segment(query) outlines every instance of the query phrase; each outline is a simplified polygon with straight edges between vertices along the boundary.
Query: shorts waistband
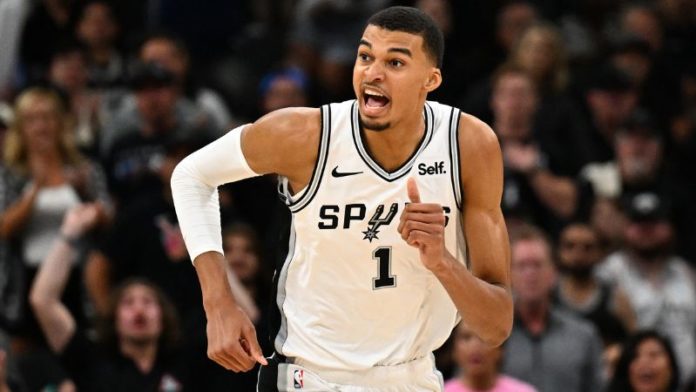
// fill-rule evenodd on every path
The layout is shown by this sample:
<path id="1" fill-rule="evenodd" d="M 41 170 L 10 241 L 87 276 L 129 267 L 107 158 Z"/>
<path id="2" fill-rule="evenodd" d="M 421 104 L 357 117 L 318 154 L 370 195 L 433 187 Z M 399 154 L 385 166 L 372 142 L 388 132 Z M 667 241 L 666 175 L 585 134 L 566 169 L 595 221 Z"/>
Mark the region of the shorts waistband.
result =
<path id="1" fill-rule="evenodd" d="M 393 383 L 396 385 L 408 384 L 412 381 L 421 381 L 425 375 L 432 374 L 436 372 L 434 357 L 432 354 L 399 364 L 375 366 L 367 369 L 341 370 L 326 368 L 299 358 L 286 358 L 276 353 L 283 362 L 296 364 L 314 373 L 327 382 L 336 384 L 362 386 L 365 387 L 376 387 L 383 386 L 387 383 Z"/>

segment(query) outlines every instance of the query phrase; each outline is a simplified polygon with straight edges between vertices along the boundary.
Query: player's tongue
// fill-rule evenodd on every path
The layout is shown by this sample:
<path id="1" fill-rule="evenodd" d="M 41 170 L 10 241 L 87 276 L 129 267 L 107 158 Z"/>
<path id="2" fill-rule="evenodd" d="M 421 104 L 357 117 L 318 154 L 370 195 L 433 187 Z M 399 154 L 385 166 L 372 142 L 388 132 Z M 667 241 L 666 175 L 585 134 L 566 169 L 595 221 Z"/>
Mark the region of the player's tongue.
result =
<path id="1" fill-rule="evenodd" d="M 386 106 L 388 102 L 387 98 L 382 96 L 370 95 L 368 94 L 366 97 L 366 106 L 376 108 Z"/>

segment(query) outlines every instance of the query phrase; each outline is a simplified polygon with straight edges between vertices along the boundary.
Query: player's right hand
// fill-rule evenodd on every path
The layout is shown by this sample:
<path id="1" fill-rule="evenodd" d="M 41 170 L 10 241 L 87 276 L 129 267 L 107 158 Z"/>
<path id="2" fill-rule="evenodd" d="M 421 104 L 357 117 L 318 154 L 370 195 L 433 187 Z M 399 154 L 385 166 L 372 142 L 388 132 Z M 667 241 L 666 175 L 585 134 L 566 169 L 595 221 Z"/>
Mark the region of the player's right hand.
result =
<path id="1" fill-rule="evenodd" d="M 219 303 L 215 306 L 206 310 L 207 319 L 208 357 L 212 360 L 229 370 L 236 372 L 243 372 L 251 370 L 257 362 L 264 365 L 268 364 L 258 343 L 254 326 L 244 311 L 235 305 L 230 306 L 226 303 Z"/>

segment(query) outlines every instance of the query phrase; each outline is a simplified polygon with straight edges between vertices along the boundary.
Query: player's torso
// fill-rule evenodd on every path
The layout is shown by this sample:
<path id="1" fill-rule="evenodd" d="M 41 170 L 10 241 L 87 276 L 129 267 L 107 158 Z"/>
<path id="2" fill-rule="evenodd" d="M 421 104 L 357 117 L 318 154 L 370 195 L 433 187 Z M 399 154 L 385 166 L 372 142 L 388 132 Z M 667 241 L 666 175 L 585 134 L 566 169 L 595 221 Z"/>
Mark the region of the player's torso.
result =
<path id="1" fill-rule="evenodd" d="M 422 201 L 442 204 L 447 220 L 445 239 L 447 249 L 461 260 L 465 258 L 465 245 L 461 227 L 459 205 L 460 199 L 456 140 L 459 111 L 430 101 L 424 111 L 426 127 L 425 135 L 413 155 L 401 168 L 389 173 L 380 168 L 368 154 L 362 141 L 354 100 L 322 108 L 323 133 L 315 173 L 308 186 L 294 197 L 290 206 L 292 223 L 289 255 L 280 273 L 277 300 L 282 316 L 281 330 L 276 340 L 276 349 L 288 356 L 298 356 L 331 367 L 362 367 L 403 362 L 429 353 L 446 339 L 456 319 L 456 310 L 441 284 L 421 263 L 417 249 L 406 244 L 398 233 L 399 216 L 408 200 L 405 181 L 410 177 L 416 178 Z"/>

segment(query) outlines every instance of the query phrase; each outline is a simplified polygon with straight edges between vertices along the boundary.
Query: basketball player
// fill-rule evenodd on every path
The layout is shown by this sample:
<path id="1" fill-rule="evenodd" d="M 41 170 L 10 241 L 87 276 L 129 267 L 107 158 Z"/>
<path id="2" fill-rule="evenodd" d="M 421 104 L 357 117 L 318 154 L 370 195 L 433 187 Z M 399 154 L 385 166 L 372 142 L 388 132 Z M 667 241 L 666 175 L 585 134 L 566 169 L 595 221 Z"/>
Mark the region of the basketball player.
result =
<path id="1" fill-rule="evenodd" d="M 414 8 L 392 7 L 371 16 L 359 43 L 352 81 L 357 99 L 313 108 L 280 109 L 229 133 L 185 159 L 176 169 L 172 182 L 175 204 L 184 236 L 202 286 L 207 325 L 209 357 L 232 371 L 246 371 L 261 362 L 258 390 L 299 390 L 442 391 L 442 378 L 434 366 L 432 352 L 442 344 L 460 319 L 488 345 L 500 345 L 511 332 L 512 302 L 509 287 L 509 250 L 507 233 L 500 207 L 503 169 L 500 149 L 494 133 L 484 123 L 451 107 L 425 100 L 441 83 L 442 35 L 429 17 Z M 263 358 L 252 323 L 238 307 L 225 279 L 216 186 L 265 173 L 277 173 L 281 179 L 280 188 L 292 214 L 287 259 L 275 272 L 280 325 L 274 337 L 275 353 L 268 359 Z"/>

